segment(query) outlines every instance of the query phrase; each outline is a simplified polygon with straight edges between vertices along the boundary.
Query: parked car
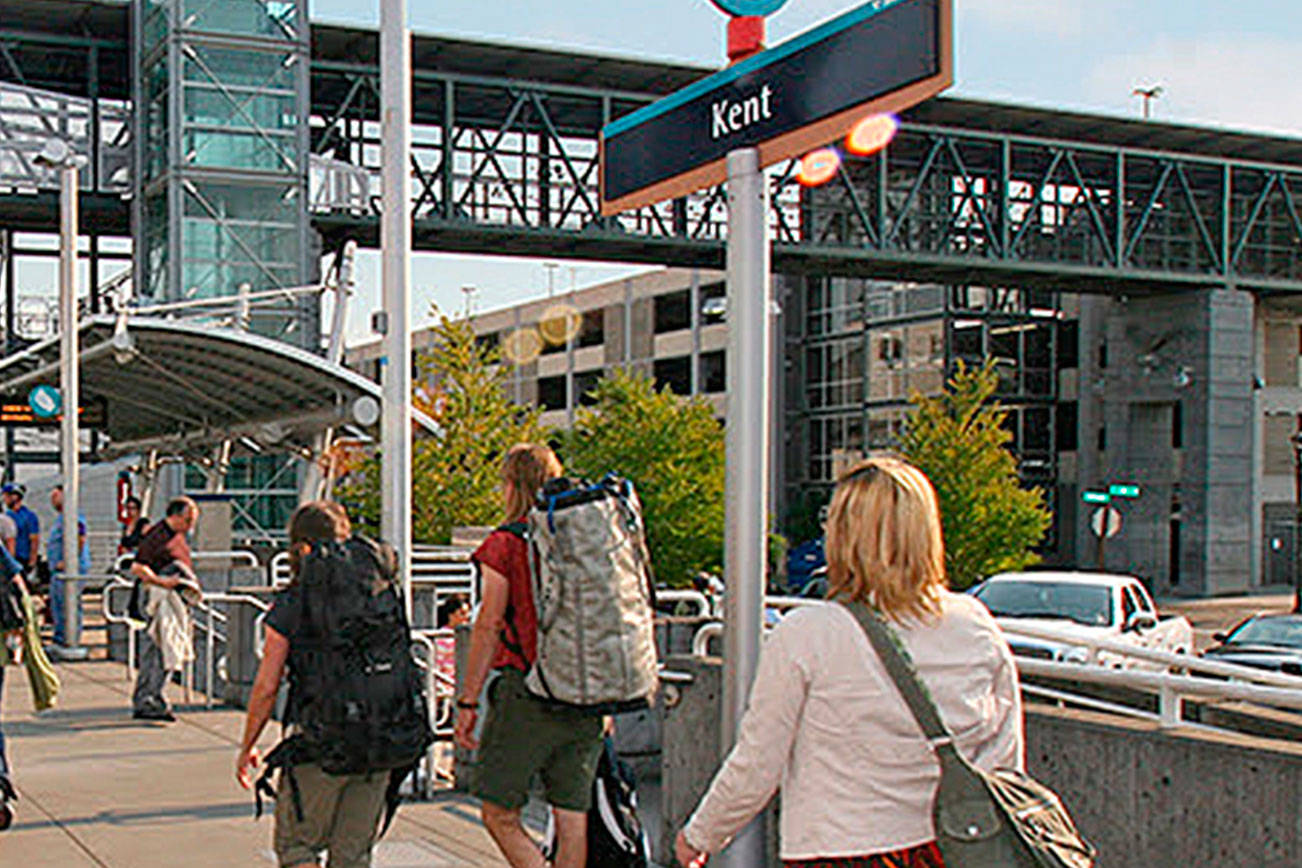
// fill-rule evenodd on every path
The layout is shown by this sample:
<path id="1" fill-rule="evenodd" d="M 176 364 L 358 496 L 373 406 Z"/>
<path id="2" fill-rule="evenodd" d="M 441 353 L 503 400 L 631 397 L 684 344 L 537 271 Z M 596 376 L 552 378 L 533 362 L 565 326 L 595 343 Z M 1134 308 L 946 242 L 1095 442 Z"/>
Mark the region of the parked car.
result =
<path id="1" fill-rule="evenodd" d="M 1206 650 L 1203 655 L 1208 659 L 1302 676 L 1302 614 L 1256 615 L 1246 619 L 1227 633 L 1218 631 L 1213 637 L 1218 644 Z"/>
<path id="2" fill-rule="evenodd" d="M 970 591 L 981 600 L 1010 635 L 1009 642 L 1015 655 L 1064 662 L 1089 662 L 1089 640 L 1107 639 L 1152 649 L 1185 654 L 1193 652 L 1194 636 L 1191 624 L 1183 616 L 1164 616 L 1159 614 L 1145 586 L 1133 576 L 1096 573 L 1048 572 L 1010 573 L 993 576 Z M 1100 664 L 1120 668 L 1149 668 L 1154 665 L 1105 651 L 1096 658 Z M 1015 635 L 1018 625 L 1051 631 L 1062 638 L 1051 640 Z"/>

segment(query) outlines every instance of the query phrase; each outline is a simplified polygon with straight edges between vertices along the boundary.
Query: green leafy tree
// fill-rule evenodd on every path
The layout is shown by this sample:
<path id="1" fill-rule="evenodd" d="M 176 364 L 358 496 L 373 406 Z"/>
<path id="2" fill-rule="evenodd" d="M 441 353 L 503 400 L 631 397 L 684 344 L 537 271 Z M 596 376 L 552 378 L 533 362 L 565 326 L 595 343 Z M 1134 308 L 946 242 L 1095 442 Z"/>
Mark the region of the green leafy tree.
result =
<path id="1" fill-rule="evenodd" d="M 938 493 L 946 546 L 946 565 L 952 587 L 962 590 L 999 571 L 1021 569 L 1040 560 L 1032 549 L 1041 542 L 1052 520 L 1040 490 L 1021 487 L 1015 459 L 1008 447 L 1012 436 L 1003 426 L 1008 412 L 993 399 L 999 382 L 992 361 L 982 367 L 973 370 L 961 365 L 943 393 L 930 397 L 914 394 L 899 445 L 903 456 L 929 476 Z"/>
<path id="2" fill-rule="evenodd" d="M 589 394 L 591 405 L 578 411 L 573 429 L 561 437 L 568 473 L 596 480 L 611 471 L 632 480 L 642 501 L 652 556 L 658 579 L 671 586 L 684 587 L 698 571 L 721 573 L 724 520 L 724 435 L 709 403 L 700 399 L 685 399 L 667 390 L 657 392 L 651 379 L 617 370 L 601 380 Z"/>
<path id="3" fill-rule="evenodd" d="M 413 537 L 419 543 L 448 544 L 453 527 L 497 524 L 501 521 L 500 468 L 505 451 L 520 442 L 545 442 L 549 432 L 539 423 L 540 409 L 521 407 L 508 399 L 506 387 L 511 372 L 496 349 L 478 343 L 468 322 L 439 317 L 431 348 L 417 357 L 418 387 L 413 399 L 415 406 L 430 415 L 442 431 L 437 435 L 418 435 L 413 447 Z M 341 495 L 366 517 L 373 520 L 379 515 L 379 455 L 368 458 Z"/>

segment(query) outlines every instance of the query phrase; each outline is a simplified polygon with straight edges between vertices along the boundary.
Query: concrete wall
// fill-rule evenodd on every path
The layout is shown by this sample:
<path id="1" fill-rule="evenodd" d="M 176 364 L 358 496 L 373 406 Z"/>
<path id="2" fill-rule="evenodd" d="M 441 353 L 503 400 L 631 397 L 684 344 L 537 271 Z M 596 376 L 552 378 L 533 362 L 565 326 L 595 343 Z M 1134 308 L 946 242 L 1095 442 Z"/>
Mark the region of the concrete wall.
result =
<path id="1" fill-rule="evenodd" d="M 1302 744 L 1244 736 L 1162 731 L 1149 722 L 1036 706 L 1027 711 L 1027 760 L 1030 773 L 1060 794 L 1081 830 L 1100 850 L 1099 868 L 1214 866 L 1218 868 L 1280 868 L 1302 864 Z M 662 853 L 703 794 L 719 764 L 720 667 L 717 662 L 685 658 L 672 660 L 669 668 L 693 674 L 692 684 L 667 688 L 664 728 L 662 815 L 665 821 L 657 842 Z"/>
<path id="2" fill-rule="evenodd" d="M 1302 818 L 1297 810 L 1302 796 L 1302 745 L 1237 736 L 1159 732 L 1154 725 L 1084 712 L 1036 709 L 1027 715 L 1028 763 L 1032 774 L 1059 792 L 1082 831 L 1101 851 L 1100 868 L 1124 868 L 1128 866 L 1216 866 L 1220 868 L 1280 868 L 1302 864 Z"/>

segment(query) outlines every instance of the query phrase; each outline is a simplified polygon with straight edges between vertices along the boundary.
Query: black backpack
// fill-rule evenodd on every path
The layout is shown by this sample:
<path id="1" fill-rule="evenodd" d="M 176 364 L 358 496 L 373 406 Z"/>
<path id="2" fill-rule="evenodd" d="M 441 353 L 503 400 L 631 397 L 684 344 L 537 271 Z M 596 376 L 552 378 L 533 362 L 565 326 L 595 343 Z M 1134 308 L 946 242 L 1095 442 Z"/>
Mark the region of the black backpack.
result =
<path id="1" fill-rule="evenodd" d="M 355 538 L 346 542 L 319 543 L 304 559 L 299 574 L 300 626 L 290 645 L 290 719 L 300 730 L 303 749 L 331 775 L 355 774 L 409 768 L 418 762 L 433 740 L 423 682 L 411 650 L 410 631 L 401 599 L 394 585 L 389 553 L 370 540 Z"/>
<path id="2" fill-rule="evenodd" d="M 265 780 L 275 767 L 291 770 L 290 784 L 297 801 L 297 785 L 292 776 L 293 764 L 317 762 L 328 775 L 391 772 L 390 817 L 396 802 L 397 785 L 417 766 L 433 740 L 423 679 L 412 654 L 409 626 L 401 598 L 394 584 L 391 550 L 359 536 L 345 542 L 318 543 L 303 559 L 297 580 L 298 628 L 290 639 L 289 670 L 290 693 L 286 720 L 299 730 L 267 756 Z"/>
<path id="3" fill-rule="evenodd" d="M 635 782 L 632 772 L 618 757 L 612 741 L 607 738 L 598 766 L 593 786 L 593 803 L 588 813 L 587 834 L 587 866 L 594 868 L 647 868 L 652 864 L 649 839 L 639 817 Z M 549 817 L 543 845 L 544 857 L 554 859 L 556 847 L 554 818 Z"/>

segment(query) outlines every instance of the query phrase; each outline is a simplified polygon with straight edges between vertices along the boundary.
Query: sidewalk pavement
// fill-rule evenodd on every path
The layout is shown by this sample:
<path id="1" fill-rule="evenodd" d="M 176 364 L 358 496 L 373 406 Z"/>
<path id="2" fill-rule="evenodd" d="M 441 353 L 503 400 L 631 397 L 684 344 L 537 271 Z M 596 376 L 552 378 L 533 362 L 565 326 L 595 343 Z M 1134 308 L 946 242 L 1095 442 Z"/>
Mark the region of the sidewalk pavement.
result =
<path id="1" fill-rule="evenodd" d="M 0 835 L 0 864 L 25 868 L 104 866 L 115 868 L 173 868 L 177 866 L 275 866 L 271 850 L 272 820 L 266 815 L 255 823 L 253 796 L 238 786 L 232 774 L 244 713 L 228 709 L 206 710 L 197 705 L 178 709 L 178 723 L 158 724 L 131 720 L 129 710 L 130 683 L 122 664 L 100 661 L 57 665 L 63 686 L 57 709 L 33 716 L 29 690 L 21 669 L 7 671 L 2 717 L 15 783 L 21 795 L 13 828 Z M 452 868 L 505 865 L 478 820 L 478 806 L 469 798 L 447 793 L 428 803 L 404 803 L 387 836 L 376 849 L 375 868 Z M 274 744 L 279 729 L 273 725 L 263 740 L 265 748 Z M 169 697 L 180 696 L 180 687 L 168 686 Z"/>

